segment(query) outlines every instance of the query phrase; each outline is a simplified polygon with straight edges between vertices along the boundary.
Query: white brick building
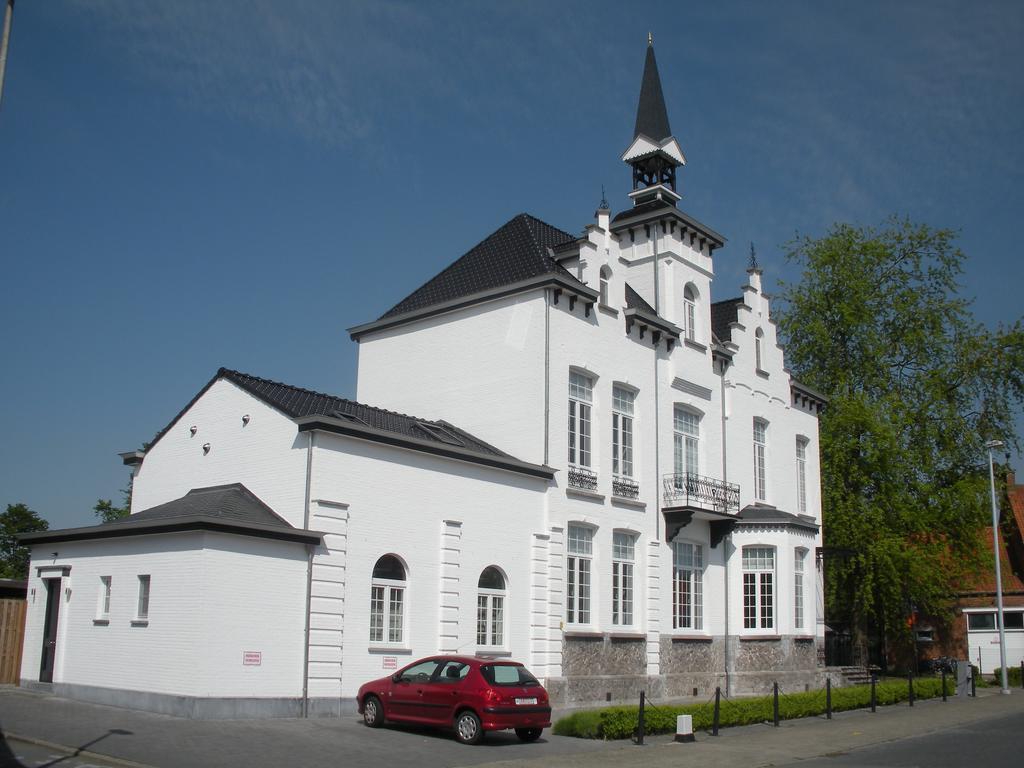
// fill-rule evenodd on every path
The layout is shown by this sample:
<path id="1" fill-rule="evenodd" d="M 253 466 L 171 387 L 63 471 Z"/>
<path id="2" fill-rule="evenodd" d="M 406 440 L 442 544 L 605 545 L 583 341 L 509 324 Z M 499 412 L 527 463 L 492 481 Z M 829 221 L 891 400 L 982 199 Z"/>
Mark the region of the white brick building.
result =
<path id="1" fill-rule="evenodd" d="M 522 213 L 375 321 L 350 330 L 359 347 L 357 403 L 222 369 L 144 453 L 125 454 L 135 473 L 132 517 L 112 525 L 28 535 L 33 555 L 23 680 L 77 696 L 200 716 L 339 712 L 363 682 L 421 655 L 443 651 L 512 655 L 545 681 L 556 703 L 631 699 L 644 689 L 655 698 L 710 693 L 717 684 L 733 692 L 817 682 L 822 625 L 815 553 L 821 543 L 817 413 L 823 399 L 788 375 L 755 263 L 739 298 L 712 303 L 713 255 L 725 239 L 678 208 L 677 171 L 686 160 L 669 127 L 653 52 L 649 45 L 633 141 L 622 158 L 633 170 L 633 207 L 613 216 L 605 202 L 579 238 Z"/>

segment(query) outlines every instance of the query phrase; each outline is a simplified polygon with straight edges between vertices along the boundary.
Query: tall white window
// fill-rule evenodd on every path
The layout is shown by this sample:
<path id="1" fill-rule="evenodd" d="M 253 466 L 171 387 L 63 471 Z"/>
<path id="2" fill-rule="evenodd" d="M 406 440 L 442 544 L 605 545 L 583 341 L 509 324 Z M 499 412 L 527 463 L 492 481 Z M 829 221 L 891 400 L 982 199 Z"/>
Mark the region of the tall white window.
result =
<path id="1" fill-rule="evenodd" d="M 138 598 L 136 618 L 140 620 L 147 620 L 149 608 L 151 579 L 150 575 L 138 575 Z"/>
<path id="2" fill-rule="evenodd" d="M 490 566 L 482 572 L 478 582 L 477 623 L 477 646 L 504 647 L 504 608 L 506 592 L 506 583 L 503 575 L 496 567 Z"/>
<path id="3" fill-rule="evenodd" d="M 674 469 L 678 482 L 683 474 L 694 476 L 699 474 L 699 455 L 700 417 L 696 414 L 677 405 L 674 410 Z"/>
<path id="4" fill-rule="evenodd" d="M 623 626 L 633 626 L 635 539 L 633 535 L 622 532 L 614 532 L 613 537 L 612 588 L 612 624 Z"/>
<path id="5" fill-rule="evenodd" d="M 798 513 L 807 513 L 806 472 L 806 457 L 807 441 L 802 438 L 797 438 L 796 443 L 796 461 L 797 481 L 798 503 Z"/>
<path id="6" fill-rule="evenodd" d="M 570 464 L 585 467 L 591 467 L 591 415 L 593 396 L 593 380 L 577 372 L 570 372 L 568 412 L 568 460 Z"/>
<path id="7" fill-rule="evenodd" d="M 688 285 L 684 288 L 683 315 L 683 321 L 685 337 L 693 342 L 696 338 L 696 297 L 695 292 L 692 286 Z"/>
<path id="8" fill-rule="evenodd" d="M 611 275 L 611 270 L 607 265 L 600 268 L 599 279 L 599 302 L 601 305 L 608 306 L 609 302 L 609 282 Z"/>
<path id="9" fill-rule="evenodd" d="M 754 468 L 754 493 L 756 501 L 766 501 L 766 460 L 767 438 L 767 423 L 759 419 L 754 419 L 753 426 Z"/>
<path id="10" fill-rule="evenodd" d="M 794 555 L 794 627 L 801 630 L 804 626 L 804 578 L 805 562 L 807 550 L 803 548 L 796 548 Z"/>
<path id="11" fill-rule="evenodd" d="M 591 577 L 593 530 L 587 527 L 569 524 L 568 529 L 567 584 L 567 622 L 571 624 L 589 624 L 591 620 L 590 602 L 591 598 Z"/>
<path id="12" fill-rule="evenodd" d="M 755 332 L 755 365 L 757 371 L 763 371 L 762 361 L 763 331 L 759 327 Z"/>
<path id="13" fill-rule="evenodd" d="M 612 439 L 612 454 L 613 474 L 624 477 L 632 478 L 634 474 L 633 456 L 634 436 L 634 407 L 635 393 L 627 389 L 617 386 L 613 388 Z"/>
<path id="14" fill-rule="evenodd" d="M 112 576 L 100 576 L 100 585 L 97 608 L 97 619 L 104 620 L 109 619 L 110 609 L 112 580 Z"/>
<path id="15" fill-rule="evenodd" d="M 405 594 L 407 582 L 405 568 L 399 559 L 393 555 L 384 555 L 375 564 L 372 575 L 370 613 L 370 642 L 379 643 L 400 644 L 404 642 L 404 614 Z"/>
<path id="16" fill-rule="evenodd" d="M 773 547 L 744 547 L 742 553 L 743 587 L 743 607 L 744 629 L 774 629 L 774 595 L 775 551 Z"/>
<path id="17" fill-rule="evenodd" d="M 673 628 L 702 630 L 702 595 L 703 549 L 701 545 L 684 542 L 673 542 Z"/>

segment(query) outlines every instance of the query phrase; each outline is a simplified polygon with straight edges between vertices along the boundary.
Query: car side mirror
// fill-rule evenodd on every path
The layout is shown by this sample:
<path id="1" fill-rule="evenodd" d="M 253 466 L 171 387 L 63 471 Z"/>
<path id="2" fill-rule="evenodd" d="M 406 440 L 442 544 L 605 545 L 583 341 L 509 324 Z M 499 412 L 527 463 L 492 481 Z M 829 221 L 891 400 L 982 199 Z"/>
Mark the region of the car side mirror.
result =
<path id="1" fill-rule="evenodd" d="M 397 683 L 401 681 L 401 673 L 399 672 L 395 672 L 391 677 L 392 682 Z"/>

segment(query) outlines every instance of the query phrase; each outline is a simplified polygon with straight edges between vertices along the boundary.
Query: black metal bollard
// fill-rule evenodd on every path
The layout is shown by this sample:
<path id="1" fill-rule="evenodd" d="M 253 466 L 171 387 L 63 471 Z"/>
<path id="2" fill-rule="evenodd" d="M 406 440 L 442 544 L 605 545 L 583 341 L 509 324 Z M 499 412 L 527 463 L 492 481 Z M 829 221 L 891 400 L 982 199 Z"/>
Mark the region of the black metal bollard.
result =
<path id="1" fill-rule="evenodd" d="M 870 702 L 870 708 L 872 713 L 876 713 L 876 690 L 877 676 L 872 672 L 871 679 Z"/>
<path id="2" fill-rule="evenodd" d="M 908 671 L 908 694 L 909 706 L 912 707 L 914 706 L 914 694 L 913 679 L 913 675 L 912 671 Z"/>
<path id="3" fill-rule="evenodd" d="M 777 681 L 773 685 L 773 725 L 778 728 L 779 725 L 779 687 Z"/>
<path id="4" fill-rule="evenodd" d="M 942 697 L 942 701 L 945 702 L 947 701 L 946 678 L 946 669 L 943 665 L 941 672 Z"/>
<path id="5" fill-rule="evenodd" d="M 719 736 L 720 716 L 720 703 L 721 691 L 720 687 L 716 687 L 713 715 L 713 723 L 712 736 Z"/>
<path id="6" fill-rule="evenodd" d="M 1024 688 L 1024 661 L 1023 659 L 1020 666 L 1021 674 L 1021 680 L 1022 688 Z"/>
<path id="7" fill-rule="evenodd" d="M 971 697 L 976 697 L 976 677 L 974 672 L 972 669 L 971 678 Z"/>
<path id="8" fill-rule="evenodd" d="M 832 718 L 832 700 L 831 679 L 826 677 L 826 718 L 830 721 Z"/>
<path id="9" fill-rule="evenodd" d="M 639 746 L 644 744 L 645 728 L 645 692 L 641 691 L 640 696 L 640 700 L 638 716 L 637 738 L 636 742 Z"/>

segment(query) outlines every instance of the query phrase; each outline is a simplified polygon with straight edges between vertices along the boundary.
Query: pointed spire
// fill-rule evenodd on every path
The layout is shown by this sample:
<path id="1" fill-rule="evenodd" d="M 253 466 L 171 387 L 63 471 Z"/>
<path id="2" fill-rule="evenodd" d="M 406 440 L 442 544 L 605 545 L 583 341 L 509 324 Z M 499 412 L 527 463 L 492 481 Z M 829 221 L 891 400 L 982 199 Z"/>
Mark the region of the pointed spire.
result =
<path id="1" fill-rule="evenodd" d="M 659 142 L 671 136 L 671 131 L 654 53 L 652 36 L 649 32 L 647 49 L 636 119 L 634 137 L 642 134 L 655 141 Z"/>

